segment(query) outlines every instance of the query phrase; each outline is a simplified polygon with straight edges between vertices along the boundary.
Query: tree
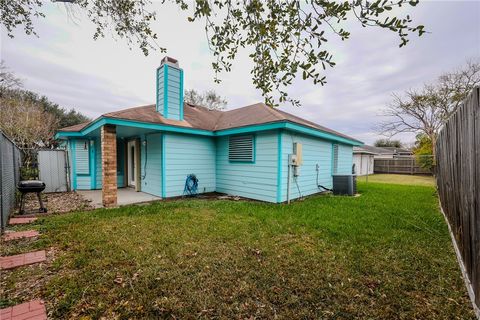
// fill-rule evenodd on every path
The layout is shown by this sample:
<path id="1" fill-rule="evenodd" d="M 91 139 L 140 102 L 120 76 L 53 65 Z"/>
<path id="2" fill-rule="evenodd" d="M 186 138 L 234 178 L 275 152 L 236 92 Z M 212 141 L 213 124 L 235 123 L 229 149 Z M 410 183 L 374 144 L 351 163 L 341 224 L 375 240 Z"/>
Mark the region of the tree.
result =
<path id="1" fill-rule="evenodd" d="M 30 91 L 19 89 L 13 89 L 3 90 L 0 96 L 0 103 L 2 115 L 0 122 L 0 128 L 10 136 L 8 132 L 12 133 L 11 138 L 21 146 L 31 148 L 36 145 L 50 146 L 55 144 L 53 137 L 55 131 L 61 128 L 86 122 L 91 119 L 73 109 L 68 110 L 50 101 L 47 97 L 39 95 Z M 31 120 L 24 122 L 11 119 L 12 114 L 16 114 L 22 111 L 27 113 L 27 119 L 39 119 L 42 115 L 46 119 L 41 129 L 41 132 L 49 132 L 49 135 L 39 134 L 38 137 L 32 136 L 29 133 L 37 124 L 36 120 Z M 21 105 L 25 105 L 23 110 Z M 20 136 L 25 133 L 25 137 Z"/>
<path id="2" fill-rule="evenodd" d="M 421 167 L 425 169 L 432 170 L 434 165 L 433 148 L 432 142 L 430 138 L 424 134 L 418 134 L 416 137 L 415 145 L 413 149 L 414 154 L 416 158 L 417 162 Z"/>
<path id="3" fill-rule="evenodd" d="M 379 139 L 375 141 L 374 146 L 377 147 L 391 147 L 402 148 L 403 145 L 402 144 L 400 140 L 399 140 L 380 139 Z"/>
<path id="4" fill-rule="evenodd" d="M 384 115 L 389 118 L 380 124 L 379 131 L 383 134 L 391 136 L 405 132 L 411 132 L 417 134 L 423 134 L 431 141 L 432 147 L 432 154 L 435 155 L 435 149 L 436 141 L 439 131 L 452 114 L 454 114 L 464 99 L 475 86 L 480 85 L 480 60 L 469 60 L 463 68 L 441 75 L 433 84 L 426 84 L 420 89 L 415 89 L 409 90 L 402 96 L 398 94 L 393 95 L 394 98 L 390 105 L 384 110 Z"/>
<path id="5" fill-rule="evenodd" d="M 56 127 L 57 128 L 58 122 L 54 115 L 47 112 L 36 102 L 23 96 L 8 93 L 0 96 L 0 127 L 2 131 L 16 143 L 19 147 L 28 149 L 40 146 L 47 145 L 52 138 Z"/>
<path id="6" fill-rule="evenodd" d="M 22 85 L 22 81 L 8 68 L 3 60 L 0 62 L 0 101 L 2 109 L 5 112 L 14 105 L 25 103 L 30 106 L 25 110 L 31 111 L 32 108 L 37 108 L 42 112 L 46 113 L 53 116 L 55 120 L 54 122 L 46 122 L 55 124 L 54 128 L 48 128 L 54 131 L 61 128 L 78 124 L 89 121 L 89 118 L 73 109 L 68 110 L 50 101 L 46 96 L 42 96 L 30 91 L 21 89 Z M 43 144 L 48 145 L 52 142 L 50 137 L 45 140 L 43 136 L 40 140 L 41 140 Z M 3 130 L 3 123 L 0 122 L 1 127 Z M 20 143 L 22 143 L 20 138 Z"/>
<path id="7" fill-rule="evenodd" d="M 56 130 L 61 128 L 70 126 L 90 121 L 91 119 L 72 108 L 68 110 L 51 101 L 45 96 L 41 96 L 35 93 L 30 91 L 23 90 L 21 91 L 17 91 L 16 94 L 29 101 L 37 105 L 44 111 L 48 113 L 53 115 L 57 121 L 57 125 L 55 129 Z"/>
<path id="8" fill-rule="evenodd" d="M 22 87 L 22 83 L 21 79 L 16 76 L 13 71 L 10 70 L 6 65 L 4 61 L 5 60 L 1 60 L 0 65 L 0 94 L 6 90 Z"/>
<path id="9" fill-rule="evenodd" d="M 201 94 L 194 90 L 195 89 L 185 90 L 184 98 L 185 102 L 209 108 L 211 110 L 223 110 L 227 104 L 227 100 L 219 95 L 213 90 L 208 90 Z"/>
<path id="10" fill-rule="evenodd" d="M 417 33 L 420 37 L 425 31 L 423 25 L 414 25 L 410 16 L 394 9 L 404 6 L 416 6 L 419 0 L 360 0 L 339 2 L 334 0 L 276 1 L 253 0 L 247 1 L 223 0 L 196 0 L 192 2 L 185 0 L 171 0 L 189 14 L 188 21 L 202 21 L 205 25 L 206 35 L 213 58 L 212 68 L 215 72 L 215 81 L 220 82 L 220 74 L 231 70 L 240 48 L 247 48 L 253 67 L 251 71 L 253 84 L 261 91 L 267 104 L 273 106 L 286 101 L 299 106 L 299 100 L 288 97 L 287 90 L 297 76 L 310 80 L 315 84 L 325 85 L 326 80 L 322 70 L 335 65 L 331 51 L 325 48 L 325 44 L 331 36 L 337 36 L 344 40 L 350 38 L 350 32 L 344 29 L 345 21 L 354 19 L 364 27 L 377 27 L 396 33 L 400 39 L 400 47 L 407 45 L 410 34 Z M 126 40 L 129 45 L 136 43 L 146 56 L 151 49 L 159 48 L 163 53 L 167 50 L 157 44 L 157 35 L 151 28 L 151 23 L 156 17 L 156 13 L 148 9 L 151 2 L 147 0 L 106 0 L 100 1 L 78 0 L 56 0 L 56 2 L 64 2 L 68 12 L 83 11 L 96 27 L 94 38 L 104 37 L 107 32 Z M 11 38 L 16 27 L 23 27 L 26 34 L 36 34 L 31 17 L 46 17 L 42 10 L 42 0 L 12 0 L 0 2 L 1 22 Z"/>

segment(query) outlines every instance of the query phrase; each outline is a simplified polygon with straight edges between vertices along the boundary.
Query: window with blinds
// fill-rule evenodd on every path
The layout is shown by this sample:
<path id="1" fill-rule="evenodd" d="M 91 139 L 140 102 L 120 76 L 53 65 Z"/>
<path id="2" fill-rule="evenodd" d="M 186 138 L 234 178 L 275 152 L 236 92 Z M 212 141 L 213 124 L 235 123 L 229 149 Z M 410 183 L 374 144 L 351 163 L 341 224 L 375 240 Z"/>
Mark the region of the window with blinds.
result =
<path id="1" fill-rule="evenodd" d="M 229 136 L 229 161 L 236 162 L 254 162 L 254 135 L 246 135 L 242 136 Z"/>
<path id="2" fill-rule="evenodd" d="M 334 144 L 333 147 L 333 174 L 336 174 L 338 171 L 338 144 Z"/>

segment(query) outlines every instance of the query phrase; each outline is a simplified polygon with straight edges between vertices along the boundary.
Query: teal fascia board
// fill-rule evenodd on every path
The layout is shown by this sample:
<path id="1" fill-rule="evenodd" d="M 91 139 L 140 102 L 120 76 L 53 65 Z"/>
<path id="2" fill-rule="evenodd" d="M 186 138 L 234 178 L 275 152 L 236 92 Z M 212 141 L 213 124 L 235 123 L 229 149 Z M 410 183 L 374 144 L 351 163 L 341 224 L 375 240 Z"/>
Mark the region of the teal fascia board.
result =
<path id="1" fill-rule="evenodd" d="M 363 142 L 358 141 L 349 139 L 335 135 L 336 134 L 329 133 L 315 129 L 296 124 L 287 122 L 286 125 L 286 129 L 299 132 L 313 136 L 319 137 L 325 139 L 339 142 L 350 145 L 357 146 L 363 145 Z"/>
<path id="2" fill-rule="evenodd" d="M 160 124 L 148 123 L 137 121 L 120 119 L 108 118 L 101 117 L 96 120 L 83 129 L 79 132 L 61 132 L 61 131 L 56 134 L 56 139 L 58 135 L 60 138 L 77 137 L 81 137 L 86 135 L 94 131 L 107 124 L 121 126 L 128 126 L 143 129 L 164 131 L 181 133 L 202 135 L 209 136 L 214 136 L 214 133 L 211 131 L 199 129 L 194 129 Z"/>
<path id="3" fill-rule="evenodd" d="M 58 140 L 59 139 L 65 139 L 71 137 L 81 137 L 83 136 L 81 132 L 64 132 L 60 131 L 55 134 L 54 139 Z"/>
<path id="4" fill-rule="evenodd" d="M 217 131 L 215 132 L 215 136 L 220 136 L 236 134 L 244 133 L 277 129 L 285 129 L 303 133 L 309 135 L 340 142 L 345 144 L 358 146 L 363 144 L 362 142 L 341 137 L 334 134 L 322 131 L 293 123 L 283 121 L 285 122 L 277 122 L 265 124 L 248 126 Z"/>
<path id="5" fill-rule="evenodd" d="M 282 198 L 282 193 L 281 195 L 282 187 L 282 130 L 280 129 L 278 130 L 277 143 L 278 152 L 277 157 L 277 193 L 276 195 L 277 199 L 277 203 L 280 203 Z"/>
<path id="6" fill-rule="evenodd" d="M 253 132 L 260 131 L 271 130 L 276 129 L 285 128 L 285 122 L 275 122 L 277 123 L 272 123 L 256 125 L 247 126 L 243 127 L 228 129 L 217 131 L 215 132 L 215 136 L 222 136 Z"/>
<path id="7" fill-rule="evenodd" d="M 276 122 L 264 124 L 247 126 L 238 128 L 227 129 L 213 132 L 208 130 L 196 129 L 160 124 L 149 123 L 137 121 L 120 119 L 108 118 L 101 117 L 90 124 L 79 132 L 58 132 L 56 136 L 62 137 L 80 137 L 88 134 L 106 124 L 135 127 L 145 129 L 172 132 L 210 136 L 222 136 L 245 133 L 270 130 L 279 129 L 285 129 L 302 133 L 313 136 L 354 146 L 359 146 L 364 144 L 362 142 L 338 136 L 334 134 L 322 131 L 312 128 L 288 122 Z"/>

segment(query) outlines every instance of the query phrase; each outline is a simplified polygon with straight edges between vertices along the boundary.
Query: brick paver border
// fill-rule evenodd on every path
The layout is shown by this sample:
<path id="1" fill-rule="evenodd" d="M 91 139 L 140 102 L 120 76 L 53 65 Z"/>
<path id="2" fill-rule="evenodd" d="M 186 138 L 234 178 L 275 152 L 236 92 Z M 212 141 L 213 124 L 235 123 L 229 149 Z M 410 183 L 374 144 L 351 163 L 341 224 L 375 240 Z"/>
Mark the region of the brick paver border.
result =
<path id="1" fill-rule="evenodd" d="M 47 318 L 46 309 L 44 303 L 44 301 L 40 300 L 35 300 L 28 302 L 11 307 L 9 307 L 4 309 L 0 309 L 0 319 L 3 320 L 46 320 Z"/>
<path id="2" fill-rule="evenodd" d="M 6 269 L 10 269 L 18 267 L 46 261 L 46 254 L 44 249 L 40 251 L 31 252 L 10 256 L 0 257 L 0 270 Z"/>
<path id="3" fill-rule="evenodd" d="M 23 217 L 19 218 L 12 218 L 9 220 L 9 224 L 12 225 L 23 224 L 27 224 L 35 221 L 38 219 L 35 217 Z"/>
<path id="4" fill-rule="evenodd" d="M 27 230 L 29 231 L 10 232 L 6 232 L 3 236 L 3 240 L 5 241 L 9 241 L 26 238 L 31 238 L 39 236 L 39 232 L 35 230 Z"/>

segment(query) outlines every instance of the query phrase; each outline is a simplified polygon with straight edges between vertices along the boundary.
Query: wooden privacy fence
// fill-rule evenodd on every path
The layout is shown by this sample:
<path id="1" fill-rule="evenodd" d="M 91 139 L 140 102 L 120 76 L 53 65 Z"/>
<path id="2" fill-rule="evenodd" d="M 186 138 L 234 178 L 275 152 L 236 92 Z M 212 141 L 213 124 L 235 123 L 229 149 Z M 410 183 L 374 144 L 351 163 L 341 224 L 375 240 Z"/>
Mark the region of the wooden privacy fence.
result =
<path id="1" fill-rule="evenodd" d="M 476 87 L 458 110 L 447 122 L 438 137 L 436 145 L 436 156 L 437 166 L 436 170 L 438 191 L 442 208 L 448 222 L 456 244 L 456 250 L 463 270 L 470 296 L 476 307 L 477 316 L 480 316 L 478 306 L 480 306 L 480 88 Z"/>
<path id="2" fill-rule="evenodd" d="M 374 173 L 383 173 L 406 174 L 433 174 L 430 170 L 422 168 L 418 163 L 415 157 L 406 156 L 408 157 L 402 157 L 390 159 L 374 159 Z"/>

